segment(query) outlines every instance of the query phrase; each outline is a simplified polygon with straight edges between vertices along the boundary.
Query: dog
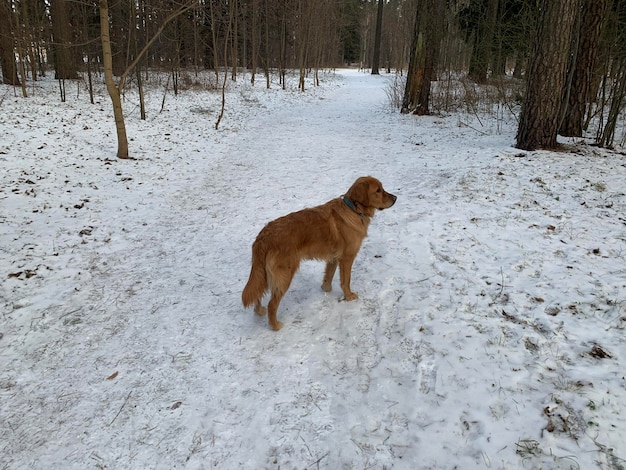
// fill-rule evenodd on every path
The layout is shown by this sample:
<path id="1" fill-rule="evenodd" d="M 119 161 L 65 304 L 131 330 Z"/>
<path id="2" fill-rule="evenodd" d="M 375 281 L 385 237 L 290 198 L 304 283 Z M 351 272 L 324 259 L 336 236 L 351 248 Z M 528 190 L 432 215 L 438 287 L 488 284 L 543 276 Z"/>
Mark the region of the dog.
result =
<path id="1" fill-rule="evenodd" d="M 261 230 L 252 246 L 252 263 L 250 275 L 242 294 L 242 301 L 245 308 L 254 304 L 254 312 L 260 316 L 268 315 L 268 323 L 273 330 L 278 331 L 284 326 L 277 318 L 277 309 L 303 259 L 325 260 L 326 266 L 321 288 L 328 293 L 332 290 L 332 281 L 338 265 L 340 272 L 340 284 L 345 300 L 350 301 L 357 299 L 358 295 L 350 289 L 352 265 L 363 240 L 367 235 L 368 226 L 376 210 L 381 210 L 392 207 L 398 197 L 385 191 L 380 181 L 375 178 L 369 176 L 358 178 L 345 194 L 322 205 L 297 211 L 270 222 Z M 268 290 L 272 294 L 266 309 L 261 303 Z"/>

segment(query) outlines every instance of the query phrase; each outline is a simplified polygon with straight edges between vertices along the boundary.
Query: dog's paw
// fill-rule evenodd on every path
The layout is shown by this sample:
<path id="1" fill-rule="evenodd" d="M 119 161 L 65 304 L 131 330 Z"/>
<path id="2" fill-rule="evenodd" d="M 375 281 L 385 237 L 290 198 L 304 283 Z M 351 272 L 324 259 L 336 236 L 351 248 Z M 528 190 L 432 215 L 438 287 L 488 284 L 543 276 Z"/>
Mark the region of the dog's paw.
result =
<path id="1" fill-rule="evenodd" d="M 321 285 L 321 289 L 326 292 L 331 292 L 332 290 L 332 284 L 330 283 L 324 283 Z"/>
<path id="2" fill-rule="evenodd" d="M 256 306 L 255 305 L 254 312 L 259 316 L 265 316 L 267 313 L 267 308 L 260 305 Z"/>
<path id="3" fill-rule="evenodd" d="M 279 331 L 283 326 L 283 323 L 279 321 L 274 322 L 276 323 L 270 323 L 270 327 L 275 331 Z"/>
<path id="4" fill-rule="evenodd" d="M 358 294 L 354 292 L 350 292 L 350 293 L 344 295 L 344 299 L 347 301 L 352 301 L 358 299 Z"/>

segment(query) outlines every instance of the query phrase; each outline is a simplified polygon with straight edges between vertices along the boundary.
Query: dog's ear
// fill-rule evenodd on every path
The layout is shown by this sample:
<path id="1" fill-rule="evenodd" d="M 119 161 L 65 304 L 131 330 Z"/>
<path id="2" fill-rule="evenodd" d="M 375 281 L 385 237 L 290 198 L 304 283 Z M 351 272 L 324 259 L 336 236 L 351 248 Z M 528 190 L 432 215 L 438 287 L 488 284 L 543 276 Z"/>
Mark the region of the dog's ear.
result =
<path id="1" fill-rule="evenodd" d="M 370 178 L 366 177 L 360 177 L 355 181 L 346 194 L 349 199 L 360 204 L 365 207 L 369 207 L 369 198 Z"/>

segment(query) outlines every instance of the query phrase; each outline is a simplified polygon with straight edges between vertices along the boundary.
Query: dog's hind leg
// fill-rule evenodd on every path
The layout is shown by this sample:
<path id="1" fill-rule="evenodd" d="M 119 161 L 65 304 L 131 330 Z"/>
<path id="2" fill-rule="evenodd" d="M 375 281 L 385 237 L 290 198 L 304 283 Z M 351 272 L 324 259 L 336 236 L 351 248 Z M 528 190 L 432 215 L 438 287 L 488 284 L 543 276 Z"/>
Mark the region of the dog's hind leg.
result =
<path id="1" fill-rule="evenodd" d="M 280 302 L 287 291 L 296 272 L 300 263 L 296 260 L 283 260 L 283 263 L 274 262 L 270 264 L 268 271 L 269 275 L 269 281 L 271 293 L 271 297 L 267 307 L 268 319 L 268 323 L 273 330 L 277 331 L 282 328 L 283 323 L 277 320 L 277 312 Z"/>
<path id="2" fill-rule="evenodd" d="M 277 290 L 273 290 L 271 298 L 268 304 L 267 310 L 268 314 L 268 322 L 270 326 L 273 330 L 278 331 L 283 327 L 283 323 L 277 320 L 277 310 L 284 293 Z"/>
<path id="3" fill-rule="evenodd" d="M 264 316 L 267 314 L 267 310 L 266 308 L 262 306 L 261 302 L 260 300 L 255 302 L 254 309 L 255 314 L 259 315 L 260 316 Z"/>
<path id="4" fill-rule="evenodd" d="M 323 291 L 328 292 L 332 291 L 332 281 L 338 265 L 338 261 L 336 260 L 331 260 L 327 261 L 323 282 L 321 287 Z"/>

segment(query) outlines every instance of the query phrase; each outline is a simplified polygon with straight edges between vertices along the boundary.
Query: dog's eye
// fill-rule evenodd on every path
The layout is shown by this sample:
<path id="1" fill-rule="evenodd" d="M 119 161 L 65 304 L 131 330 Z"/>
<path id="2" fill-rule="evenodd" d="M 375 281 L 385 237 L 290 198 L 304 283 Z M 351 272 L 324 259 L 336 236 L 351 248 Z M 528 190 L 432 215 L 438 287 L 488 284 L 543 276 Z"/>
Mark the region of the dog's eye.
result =
<path id="1" fill-rule="evenodd" d="M 379 186 L 376 191 L 378 193 L 380 193 L 382 190 Z"/>

